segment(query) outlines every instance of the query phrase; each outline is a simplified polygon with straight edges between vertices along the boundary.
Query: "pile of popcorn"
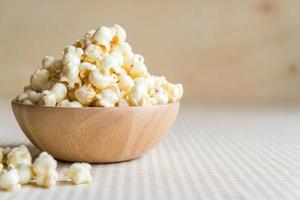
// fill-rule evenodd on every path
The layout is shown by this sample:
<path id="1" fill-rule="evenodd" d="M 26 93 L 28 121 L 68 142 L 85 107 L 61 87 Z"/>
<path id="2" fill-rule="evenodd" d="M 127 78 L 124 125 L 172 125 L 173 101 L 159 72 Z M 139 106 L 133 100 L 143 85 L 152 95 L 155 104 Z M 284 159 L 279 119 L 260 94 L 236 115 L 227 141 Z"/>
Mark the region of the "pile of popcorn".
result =
<path id="1" fill-rule="evenodd" d="M 26 146 L 22 145 L 21 146 L 15 147 L 11 149 L 8 147 L 4 148 L 0 148 L 0 189 L 10 191 L 14 191 L 20 189 L 22 185 L 31 184 L 35 184 L 39 186 L 48 188 L 53 186 L 57 184 L 58 179 L 57 166 L 57 162 L 51 155 L 46 152 L 41 152 L 32 164 L 32 158 L 30 153 Z M 90 171 L 91 171 L 91 166 L 87 163 L 73 163 L 70 168 L 65 170 L 64 174 L 66 178 L 64 181 L 69 181 L 75 184 L 82 184 L 89 183 L 92 179 Z"/>
<path id="2" fill-rule="evenodd" d="M 86 33 L 83 38 L 78 40 L 71 45 L 65 48 L 62 52 L 62 59 L 56 59 L 50 56 L 46 56 L 42 62 L 43 67 L 39 69 L 31 76 L 30 85 L 24 88 L 24 92 L 19 95 L 16 100 L 25 104 L 35 104 L 50 106 L 77 107 L 95 106 L 108 107 L 117 107 L 165 104 L 178 101 L 182 98 L 183 92 L 183 88 L 181 84 L 173 84 L 169 82 L 162 76 L 154 76 L 149 73 L 142 56 L 133 52 L 130 44 L 126 42 L 126 33 L 124 29 L 118 25 L 110 27 L 103 26 L 95 30 L 92 30 Z"/>

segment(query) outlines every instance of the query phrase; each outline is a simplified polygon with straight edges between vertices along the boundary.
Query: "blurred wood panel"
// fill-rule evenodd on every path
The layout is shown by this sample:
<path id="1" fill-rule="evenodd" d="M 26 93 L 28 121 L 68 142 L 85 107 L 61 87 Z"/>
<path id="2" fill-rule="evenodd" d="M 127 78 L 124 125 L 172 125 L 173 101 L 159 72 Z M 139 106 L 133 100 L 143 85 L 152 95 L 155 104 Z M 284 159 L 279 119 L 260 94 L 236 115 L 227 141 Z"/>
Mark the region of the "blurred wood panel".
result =
<path id="1" fill-rule="evenodd" d="M 141 53 L 145 57 L 147 66 L 153 74 L 166 75 L 171 81 L 183 83 L 185 88 L 185 101 L 211 102 L 298 102 L 300 98 L 300 0 L 213 0 L 163 1 L 70 1 L 47 1 L 29 0 L 25 1 L 7 0 L 0 0 L 0 74 L 0 95 L 14 97 L 28 81 L 30 75 L 41 63 L 43 56 L 48 55 L 60 56 L 60 52 L 63 47 L 80 37 L 88 30 L 103 25 L 121 24 L 127 31 L 128 40 L 132 45 L 135 52 Z"/>

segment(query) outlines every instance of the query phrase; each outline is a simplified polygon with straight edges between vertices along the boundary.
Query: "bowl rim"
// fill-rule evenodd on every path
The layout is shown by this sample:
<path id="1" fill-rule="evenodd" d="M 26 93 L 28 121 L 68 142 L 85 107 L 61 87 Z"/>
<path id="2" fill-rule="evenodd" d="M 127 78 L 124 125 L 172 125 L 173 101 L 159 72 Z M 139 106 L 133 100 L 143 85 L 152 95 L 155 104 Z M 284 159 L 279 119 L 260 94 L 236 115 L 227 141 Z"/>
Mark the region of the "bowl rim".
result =
<path id="1" fill-rule="evenodd" d="M 16 105 L 24 107 L 38 108 L 47 109 L 69 109 L 67 110 L 74 109 L 101 109 L 105 110 L 112 109 L 110 110 L 125 109 L 132 109 L 157 108 L 167 107 L 173 105 L 179 105 L 180 103 L 180 101 L 173 102 L 171 103 L 155 105 L 134 106 L 122 107 L 68 107 L 50 106 L 40 105 L 30 104 L 26 104 L 16 101 L 16 99 L 13 99 L 11 102 L 12 105 Z"/>

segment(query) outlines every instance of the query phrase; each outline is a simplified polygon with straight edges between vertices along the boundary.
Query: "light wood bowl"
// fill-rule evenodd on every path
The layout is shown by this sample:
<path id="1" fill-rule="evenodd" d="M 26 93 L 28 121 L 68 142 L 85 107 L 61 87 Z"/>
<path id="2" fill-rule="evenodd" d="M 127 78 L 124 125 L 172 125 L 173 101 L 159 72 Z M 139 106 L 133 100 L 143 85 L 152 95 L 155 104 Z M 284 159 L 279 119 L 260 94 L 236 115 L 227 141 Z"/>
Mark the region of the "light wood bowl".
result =
<path id="1" fill-rule="evenodd" d="M 12 108 L 17 121 L 28 139 L 38 148 L 43 151 L 47 151 L 57 159 L 73 162 L 106 163 L 125 161 L 137 158 L 159 143 L 162 138 L 167 132 L 176 118 L 180 106 L 179 102 L 156 106 L 142 106 L 132 107 L 110 108 L 91 107 L 77 108 L 52 107 L 33 105 L 26 105 L 12 101 Z"/>

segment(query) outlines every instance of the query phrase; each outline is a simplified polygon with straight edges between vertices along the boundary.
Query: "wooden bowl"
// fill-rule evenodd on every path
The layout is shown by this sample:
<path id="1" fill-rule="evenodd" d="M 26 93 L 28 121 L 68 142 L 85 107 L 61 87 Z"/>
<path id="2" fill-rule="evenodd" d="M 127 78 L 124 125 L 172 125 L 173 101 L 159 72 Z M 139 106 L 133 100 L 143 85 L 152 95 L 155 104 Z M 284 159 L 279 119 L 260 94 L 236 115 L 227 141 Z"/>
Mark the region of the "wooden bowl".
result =
<path id="1" fill-rule="evenodd" d="M 29 140 L 38 148 L 43 151 L 47 151 L 57 159 L 74 162 L 105 163 L 117 162 L 129 160 L 137 158 L 159 143 L 162 138 L 166 134 L 176 117 L 180 106 L 179 102 L 167 104 L 168 105 L 148 106 L 126 107 L 110 108 L 90 107 L 78 108 L 52 107 L 33 105 L 26 105 L 12 100 L 12 108 L 17 121 L 23 131 Z"/>

